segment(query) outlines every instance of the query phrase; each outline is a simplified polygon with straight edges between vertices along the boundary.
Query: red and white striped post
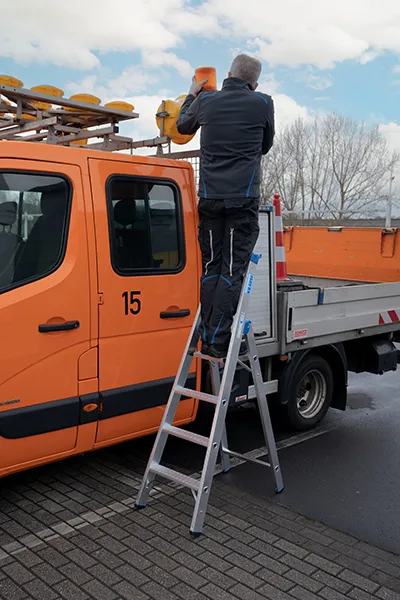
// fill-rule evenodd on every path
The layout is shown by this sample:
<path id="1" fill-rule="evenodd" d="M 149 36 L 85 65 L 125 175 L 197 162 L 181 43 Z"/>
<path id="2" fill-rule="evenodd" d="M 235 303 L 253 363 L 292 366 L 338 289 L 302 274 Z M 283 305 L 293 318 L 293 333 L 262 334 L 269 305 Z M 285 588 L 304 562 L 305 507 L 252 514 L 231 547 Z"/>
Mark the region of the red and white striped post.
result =
<path id="1" fill-rule="evenodd" d="M 286 259 L 285 252 L 283 232 L 283 224 L 281 210 L 280 194 L 275 194 L 273 198 L 273 205 L 275 209 L 275 220 L 276 242 L 275 252 L 276 262 L 276 275 L 277 281 L 284 281 L 289 280 L 287 273 Z"/>

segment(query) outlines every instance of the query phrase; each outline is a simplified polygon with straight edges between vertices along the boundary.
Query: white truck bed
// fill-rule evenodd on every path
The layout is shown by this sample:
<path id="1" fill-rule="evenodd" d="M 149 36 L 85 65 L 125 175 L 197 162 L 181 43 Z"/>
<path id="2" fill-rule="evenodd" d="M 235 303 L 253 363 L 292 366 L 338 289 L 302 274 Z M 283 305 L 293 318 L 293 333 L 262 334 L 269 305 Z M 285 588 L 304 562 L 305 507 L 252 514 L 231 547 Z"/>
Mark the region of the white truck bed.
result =
<path id="1" fill-rule="evenodd" d="M 400 330 L 400 283 L 364 283 L 325 279 L 295 277 L 296 281 L 303 283 L 311 288 L 294 291 L 287 291 L 279 286 L 276 294 L 275 269 L 273 214 L 270 208 L 266 207 L 260 210 L 260 235 L 254 251 L 262 255 L 255 278 L 250 306 L 250 315 L 261 355 L 266 354 L 283 353 L 300 349 L 304 347 L 317 346 Z M 278 310 L 271 310 L 275 305 Z M 275 322 L 273 315 L 277 315 Z"/>

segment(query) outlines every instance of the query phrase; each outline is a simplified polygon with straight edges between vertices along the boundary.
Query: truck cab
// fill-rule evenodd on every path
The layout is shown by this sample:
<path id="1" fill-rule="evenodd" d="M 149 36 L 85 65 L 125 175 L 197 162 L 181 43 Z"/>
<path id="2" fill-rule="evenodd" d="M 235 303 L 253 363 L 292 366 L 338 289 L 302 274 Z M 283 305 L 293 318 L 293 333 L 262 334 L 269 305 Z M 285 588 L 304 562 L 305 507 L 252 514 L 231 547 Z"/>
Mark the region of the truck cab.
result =
<path id="1" fill-rule="evenodd" d="M 196 200 L 192 168 L 186 163 L 39 144 L 32 153 L 32 143 L 7 141 L 0 143 L 0 317 L 2 336 L 0 351 L 0 476 L 36 465 L 132 438 L 157 430 L 198 303 L 199 258 L 197 244 Z M 176 424 L 188 423 L 196 416 L 195 400 L 187 399 L 180 404 Z M 188 385 L 195 387 L 198 375 L 194 369 Z"/>

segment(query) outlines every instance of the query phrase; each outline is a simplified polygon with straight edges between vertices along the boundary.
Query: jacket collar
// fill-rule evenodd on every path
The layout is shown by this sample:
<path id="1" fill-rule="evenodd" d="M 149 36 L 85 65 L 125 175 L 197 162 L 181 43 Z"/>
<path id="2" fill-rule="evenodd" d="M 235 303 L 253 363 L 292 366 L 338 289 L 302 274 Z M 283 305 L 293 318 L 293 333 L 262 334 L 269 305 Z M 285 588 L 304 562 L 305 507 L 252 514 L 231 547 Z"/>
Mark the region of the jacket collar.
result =
<path id="1" fill-rule="evenodd" d="M 239 78 L 233 77 L 229 78 L 228 76 L 223 82 L 222 89 L 227 89 L 231 90 L 238 89 L 248 89 L 252 91 L 252 90 L 251 86 L 249 82 Z"/>

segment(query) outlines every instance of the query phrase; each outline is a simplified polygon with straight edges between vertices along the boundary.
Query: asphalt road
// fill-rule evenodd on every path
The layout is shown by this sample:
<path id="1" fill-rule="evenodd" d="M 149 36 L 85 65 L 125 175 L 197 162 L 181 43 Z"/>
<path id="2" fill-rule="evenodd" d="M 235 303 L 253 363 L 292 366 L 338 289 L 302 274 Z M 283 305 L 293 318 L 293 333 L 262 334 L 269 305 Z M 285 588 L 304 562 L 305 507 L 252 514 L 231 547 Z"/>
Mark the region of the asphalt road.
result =
<path id="1" fill-rule="evenodd" d="M 248 463 L 237 467 L 223 477 L 239 486 L 266 497 L 325 524 L 389 551 L 400 554 L 400 371 L 379 376 L 364 374 L 350 377 L 348 410 L 343 414 L 331 409 L 323 424 L 323 432 L 315 429 L 315 436 L 298 443 L 292 439 L 289 446 L 280 449 L 279 454 L 285 485 L 284 492 L 275 496 L 268 471 Z"/>

